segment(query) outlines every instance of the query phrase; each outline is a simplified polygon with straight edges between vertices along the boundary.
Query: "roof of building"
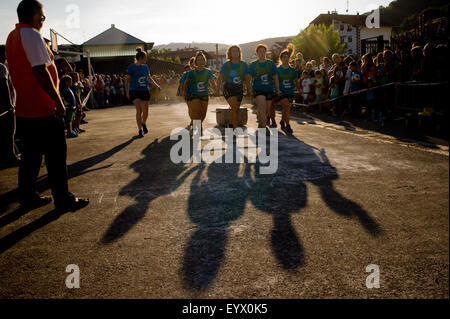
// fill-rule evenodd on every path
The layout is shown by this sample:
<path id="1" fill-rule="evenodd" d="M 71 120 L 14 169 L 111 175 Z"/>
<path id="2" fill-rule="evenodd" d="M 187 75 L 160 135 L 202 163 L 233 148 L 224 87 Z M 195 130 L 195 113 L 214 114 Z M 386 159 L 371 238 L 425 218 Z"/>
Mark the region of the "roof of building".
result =
<path id="1" fill-rule="evenodd" d="M 368 14 L 346 15 L 334 13 L 330 13 L 328 14 L 321 14 L 313 20 L 310 24 L 320 24 L 331 25 L 333 20 L 333 19 L 341 22 L 355 26 L 366 26 L 366 19 Z M 381 26 L 386 27 L 391 27 L 395 25 L 389 21 L 383 18 L 382 14 L 380 22 Z"/>
<path id="2" fill-rule="evenodd" d="M 146 44 L 146 42 L 139 39 L 123 31 L 116 28 L 113 23 L 110 28 L 102 33 L 83 43 L 83 45 L 88 46 L 116 45 L 139 44 Z"/>

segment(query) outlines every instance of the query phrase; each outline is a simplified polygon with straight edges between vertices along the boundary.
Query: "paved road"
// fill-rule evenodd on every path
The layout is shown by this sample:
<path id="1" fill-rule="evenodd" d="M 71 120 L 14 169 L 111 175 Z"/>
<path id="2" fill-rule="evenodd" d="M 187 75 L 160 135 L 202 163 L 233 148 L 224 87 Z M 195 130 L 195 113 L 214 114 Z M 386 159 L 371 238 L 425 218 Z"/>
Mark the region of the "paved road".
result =
<path id="1" fill-rule="evenodd" d="M 171 147 L 177 142 L 169 139 L 172 129 L 188 125 L 185 104 L 151 105 L 149 124 L 150 132 L 144 139 L 135 139 L 134 111 L 131 106 L 90 111 L 86 134 L 68 141 L 70 188 L 76 195 L 90 196 L 91 204 L 80 212 L 58 215 L 51 205 L 23 214 L 16 203 L 17 167 L 0 171 L 0 297 L 9 298 L 449 298 L 449 168 L 448 147 L 429 147 L 372 132 L 307 119 L 297 115 L 292 125 L 295 132 L 293 137 L 279 136 L 279 160 L 277 174 L 260 175 L 261 164 L 173 164 L 169 156 Z M 66 267 L 74 263 L 80 268 L 81 288 L 69 290 L 65 287 Z M 366 288 L 366 267 L 372 263 L 380 268 L 380 289 Z M 43 167 L 38 184 L 43 193 L 49 193 L 46 172 Z M 209 110 L 205 127 L 215 127 L 214 104 Z M 249 111 L 249 127 L 257 127 L 255 114 Z"/>

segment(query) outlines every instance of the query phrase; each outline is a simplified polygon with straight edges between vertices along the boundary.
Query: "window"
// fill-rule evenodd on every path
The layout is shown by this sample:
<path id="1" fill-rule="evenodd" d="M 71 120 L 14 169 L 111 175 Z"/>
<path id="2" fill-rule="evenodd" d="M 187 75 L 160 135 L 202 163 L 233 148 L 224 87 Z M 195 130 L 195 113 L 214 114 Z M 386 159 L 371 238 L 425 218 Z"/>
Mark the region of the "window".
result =
<path id="1" fill-rule="evenodd" d="M 348 25 L 347 30 L 349 32 L 353 31 L 352 30 L 352 26 L 350 25 Z"/>
<path id="2" fill-rule="evenodd" d="M 340 31 L 344 31 L 344 24 L 341 24 L 340 27 Z"/>
<path id="3" fill-rule="evenodd" d="M 351 43 L 352 41 L 352 36 L 348 36 L 348 42 Z"/>

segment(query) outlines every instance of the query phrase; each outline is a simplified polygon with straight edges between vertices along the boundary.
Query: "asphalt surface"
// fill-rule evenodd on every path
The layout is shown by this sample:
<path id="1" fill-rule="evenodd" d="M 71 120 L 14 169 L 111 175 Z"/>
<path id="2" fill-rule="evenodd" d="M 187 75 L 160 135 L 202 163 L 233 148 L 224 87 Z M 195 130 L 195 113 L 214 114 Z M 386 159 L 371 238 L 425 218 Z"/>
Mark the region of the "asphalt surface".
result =
<path id="1" fill-rule="evenodd" d="M 187 108 L 185 104 L 150 105 L 149 133 L 142 139 L 136 139 L 135 111 L 131 106 L 94 110 L 88 113 L 87 133 L 68 141 L 68 166 L 71 191 L 79 196 L 88 196 L 91 201 L 89 206 L 75 213 L 58 214 L 51 204 L 30 212 L 21 211 L 17 202 L 17 168 L 0 170 L 0 298 L 341 298 L 449 298 L 449 167 L 448 146 L 424 144 L 336 123 L 324 122 L 296 113 L 292 123 L 294 136 L 279 135 L 278 170 L 274 175 L 260 175 L 261 163 L 225 164 L 174 164 L 170 158 L 170 150 L 177 141 L 171 141 L 169 136 L 174 128 L 188 126 Z M 380 272 L 380 289 L 366 288 L 366 266 L 378 264 Z M 80 270 L 80 289 L 66 288 L 66 266 L 76 264 Z M 40 172 L 38 187 L 43 194 L 50 194 L 45 167 Z M 216 126 L 214 108 L 220 104 L 217 99 L 209 108 L 205 128 Z M 250 109 L 248 127 L 256 127 L 256 115 Z M 213 141 L 205 139 L 201 143 L 205 145 Z"/>

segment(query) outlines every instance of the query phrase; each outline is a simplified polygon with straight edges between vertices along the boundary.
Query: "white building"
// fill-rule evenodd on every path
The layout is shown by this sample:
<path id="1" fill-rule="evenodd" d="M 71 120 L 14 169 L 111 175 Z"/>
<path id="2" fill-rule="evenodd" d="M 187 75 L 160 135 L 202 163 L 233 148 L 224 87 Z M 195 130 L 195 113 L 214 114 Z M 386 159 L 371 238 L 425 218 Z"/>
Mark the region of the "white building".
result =
<path id="1" fill-rule="evenodd" d="M 380 28 L 368 28 L 366 25 L 366 15 L 341 15 L 334 12 L 326 14 L 321 14 L 309 24 L 315 25 L 324 24 L 327 26 L 332 25 L 334 30 L 339 31 L 341 42 L 345 44 L 345 54 L 348 55 L 352 54 L 353 55 L 360 56 L 368 52 L 376 53 L 382 50 L 385 45 L 390 45 L 391 41 L 392 31 L 393 26 L 382 20 Z"/>
<path id="2" fill-rule="evenodd" d="M 145 42 L 123 31 L 116 28 L 113 23 L 109 29 L 82 44 L 84 51 L 89 51 L 92 58 L 116 57 L 129 56 L 134 56 L 136 53 L 136 48 L 140 47 L 145 51 L 150 51 L 153 47 L 154 43 Z"/>

